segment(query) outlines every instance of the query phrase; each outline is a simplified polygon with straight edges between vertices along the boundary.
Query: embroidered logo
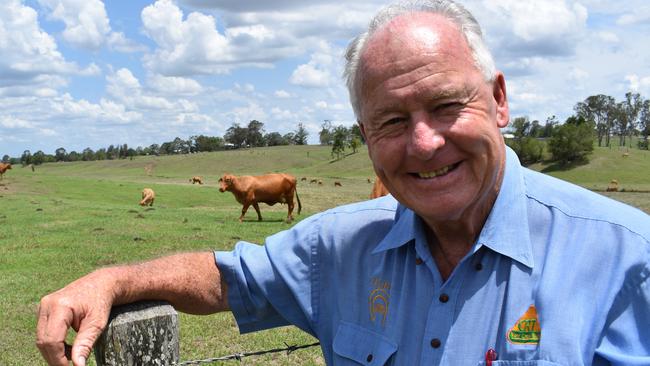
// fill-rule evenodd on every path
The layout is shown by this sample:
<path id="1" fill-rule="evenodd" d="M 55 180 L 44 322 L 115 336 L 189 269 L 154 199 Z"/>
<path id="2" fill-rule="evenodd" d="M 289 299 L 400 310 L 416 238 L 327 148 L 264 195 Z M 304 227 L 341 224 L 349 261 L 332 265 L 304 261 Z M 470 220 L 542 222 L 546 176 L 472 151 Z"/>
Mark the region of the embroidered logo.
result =
<path id="1" fill-rule="evenodd" d="M 508 341 L 514 344 L 539 344 L 541 336 L 541 329 L 538 318 L 536 309 L 534 305 L 530 305 L 530 306 L 523 316 L 518 319 L 514 326 L 509 329 L 507 336 Z"/>
<path id="2" fill-rule="evenodd" d="M 373 322 L 380 320 L 383 328 L 388 313 L 389 305 L 389 297 L 390 283 L 377 278 L 372 279 L 373 290 L 370 292 L 369 299 L 370 320 Z"/>

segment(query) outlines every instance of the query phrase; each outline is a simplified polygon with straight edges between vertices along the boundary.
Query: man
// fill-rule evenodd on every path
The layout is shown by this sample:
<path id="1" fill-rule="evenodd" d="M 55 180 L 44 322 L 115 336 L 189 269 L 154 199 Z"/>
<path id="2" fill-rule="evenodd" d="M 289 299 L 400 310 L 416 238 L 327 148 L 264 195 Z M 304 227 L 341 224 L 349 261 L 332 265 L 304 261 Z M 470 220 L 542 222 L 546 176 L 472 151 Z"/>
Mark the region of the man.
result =
<path id="1" fill-rule="evenodd" d="M 319 338 L 327 364 L 457 365 L 498 364 L 519 365 L 650 365 L 649 217 L 642 212 L 559 180 L 522 168 L 513 152 L 506 148 L 498 130 L 507 125 L 509 117 L 504 75 L 496 71 L 475 19 L 460 6 L 447 0 L 392 5 L 378 14 L 368 32 L 355 39 L 348 49 L 346 74 L 352 102 L 376 172 L 393 196 L 336 208 L 303 220 L 291 229 L 267 238 L 265 247 L 242 242 L 231 252 L 181 254 L 133 266 L 101 269 L 42 299 L 39 315 L 38 346 L 49 364 L 66 365 L 63 342 L 68 325 L 79 330 L 71 353 L 74 364 L 80 366 L 106 322 L 111 305 L 143 299 L 165 299 L 181 311 L 200 314 L 231 309 L 242 333 L 291 323 Z"/>

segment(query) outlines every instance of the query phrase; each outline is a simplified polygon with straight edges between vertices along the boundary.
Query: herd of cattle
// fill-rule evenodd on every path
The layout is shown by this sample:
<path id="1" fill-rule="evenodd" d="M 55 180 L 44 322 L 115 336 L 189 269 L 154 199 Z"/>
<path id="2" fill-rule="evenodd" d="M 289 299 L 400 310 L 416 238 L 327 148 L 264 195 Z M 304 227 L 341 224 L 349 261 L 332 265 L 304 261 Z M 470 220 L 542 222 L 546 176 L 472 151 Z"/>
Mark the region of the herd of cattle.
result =
<path id="1" fill-rule="evenodd" d="M 239 219 L 241 223 L 249 207 L 253 206 L 257 214 L 258 221 L 263 221 L 258 203 L 265 203 L 271 206 L 277 203 L 288 204 L 287 222 L 293 221 L 294 201 L 294 194 L 298 204 L 297 214 L 300 214 L 302 206 L 297 190 L 297 181 L 295 177 L 289 174 L 276 173 L 256 176 L 237 176 L 225 173 L 219 180 L 219 192 L 231 192 L 237 201 L 243 206 Z M 379 178 L 376 176 L 370 198 L 378 198 L 389 193 Z M 150 188 L 143 188 L 140 206 L 152 206 L 155 198 L 155 192 Z M 194 176 L 188 180 L 193 184 L 204 184 L 201 176 Z M 310 182 L 322 185 L 322 181 L 314 179 Z M 334 186 L 343 186 L 339 181 L 335 181 Z M 300 181 L 305 181 L 308 179 L 303 177 Z M 367 182 L 371 182 L 370 177 Z"/>
<path id="2" fill-rule="evenodd" d="M 253 206 L 257 214 L 258 220 L 262 222 L 262 217 L 260 212 L 259 203 L 265 203 L 271 206 L 277 203 L 288 204 L 287 222 L 293 221 L 294 201 L 294 194 L 298 204 L 297 214 L 300 214 L 302 206 L 296 187 L 298 182 L 295 177 L 289 174 L 275 173 L 256 176 L 237 176 L 225 173 L 219 180 L 219 192 L 230 191 L 242 206 L 242 210 L 239 219 L 241 223 L 249 207 Z M 389 193 L 379 178 L 375 178 L 370 198 L 378 198 Z M 155 192 L 150 188 L 144 188 L 139 205 L 144 206 L 153 206 L 155 198 Z M 4 175 L 7 170 L 12 169 L 11 164 L 0 163 L 0 181 Z M 188 182 L 201 185 L 204 183 L 201 176 L 193 176 Z M 323 184 L 322 180 L 312 179 L 309 183 Z M 342 187 L 341 181 L 334 181 L 334 187 Z M 308 181 L 305 176 L 300 181 Z M 368 178 L 368 184 L 372 179 Z"/>

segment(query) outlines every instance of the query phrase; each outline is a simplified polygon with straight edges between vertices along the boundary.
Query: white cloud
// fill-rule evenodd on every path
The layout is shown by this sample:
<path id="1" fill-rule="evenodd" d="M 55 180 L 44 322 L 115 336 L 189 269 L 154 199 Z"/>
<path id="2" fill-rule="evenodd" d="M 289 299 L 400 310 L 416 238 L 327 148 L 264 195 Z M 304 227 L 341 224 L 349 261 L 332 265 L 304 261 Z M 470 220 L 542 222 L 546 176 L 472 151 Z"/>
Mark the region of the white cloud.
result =
<path id="1" fill-rule="evenodd" d="M 0 61 L 0 88 L 9 87 L 18 89 L 2 93 L 16 95 L 19 89 L 21 94 L 29 95 L 39 88 L 47 88 L 56 89 L 66 85 L 66 81 L 60 75 L 80 73 L 81 72 L 74 63 L 67 62 L 57 48 L 55 40 L 40 28 L 37 14 L 32 8 L 22 5 L 18 0 L 9 0 L 0 3 L 0 52 L 1 56 Z"/>
<path id="2" fill-rule="evenodd" d="M 114 50 L 125 53 L 144 52 L 148 51 L 148 48 L 145 46 L 137 43 L 132 40 L 128 39 L 122 32 L 111 32 L 108 36 L 106 41 L 109 47 Z"/>
<path id="3" fill-rule="evenodd" d="M 620 43 L 620 39 L 616 33 L 609 31 L 601 31 L 596 34 L 599 40 L 606 43 L 610 43 L 615 44 Z"/>
<path id="4" fill-rule="evenodd" d="M 617 19 L 616 24 L 621 26 L 625 26 L 637 24 L 648 24 L 650 21 L 650 7 L 646 6 L 645 7 L 637 8 L 634 13 L 630 13 L 622 15 Z"/>
<path id="5" fill-rule="evenodd" d="M 328 106 L 327 102 L 323 101 L 317 101 L 315 104 L 316 107 L 320 109 L 327 109 L 328 107 Z"/>
<path id="6" fill-rule="evenodd" d="M 253 102 L 249 102 L 248 106 L 234 108 L 229 112 L 225 114 L 230 117 L 233 123 L 238 123 L 243 126 L 248 124 L 251 120 L 255 120 L 262 121 L 266 119 L 267 115 L 263 108 L 259 105 Z"/>
<path id="7" fill-rule="evenodd" d="M 64 39 L 68 42 L 78 47 L 90 49 L 99 49 L 104 43 L 106 38 L 110 33 L 111 29 L 103 2 L 99 0 L 38 0 L 41 5 L 51 10 L 50 17 L 57 20 L 64 22 L 65 28 L 62 34 Z"/>
<path id="8" fill-rule="evenodd" d="M 158 74 L 150 77 L 148 83 L 156 92 L 174 95 L 196 95 L 203 92 L 203 87 L 195 79 L 180 77 L 168 77 Z"/>
<path id="9" fill-rule="evenodd" d="M 291 94 L 288 92 L 284 90 L 277 90 L 274 92 L 274 96 L 278 98 L 285 99 L 291 98 Z"/>
<path id="10" fill-rule="evenodd" d="M 628 87 L 630 91 L 635 92 L 645 92 L 650 91 L 650 76 L 641 77 L 635 74 L 626 75 L 624 79 L 628 82 Z"/>
<path id="11" fill-rule="evenodd" d="M 335 62 L 334 54 L 337 52 L 326 42 L 320 42 L 320 49 L 311 55 L 310 61 L 306 64 L 299 65 L 292 74 L 289 80 L 291 84 L 307 87 L 325 87 L 336 82 L 333 78 L 334 71 L 339 64 Z"/>
<path id="12" fill-rule="evenodd" d="M 30 122 L 26 120 L 14 117 L 10 115 L 6 115 L 4 116 L 0 116 L 0 124 L 3 128 L 12 129 L 31 129 L 35 126 Z"/>

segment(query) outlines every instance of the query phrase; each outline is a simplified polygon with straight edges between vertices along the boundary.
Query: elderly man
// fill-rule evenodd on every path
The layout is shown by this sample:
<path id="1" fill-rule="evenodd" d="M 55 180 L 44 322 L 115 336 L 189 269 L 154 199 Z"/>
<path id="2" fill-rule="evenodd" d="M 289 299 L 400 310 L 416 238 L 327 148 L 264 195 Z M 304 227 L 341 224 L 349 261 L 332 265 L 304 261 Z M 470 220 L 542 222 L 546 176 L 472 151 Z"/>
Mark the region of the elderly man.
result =
<path id="1" fill-rule="evenodd" d="M 449 0 L 433 0 L 397 4 L 384 9 L 375 17 L 368 31 L 355 39 L 348 49 L 346 74 L 352 102 L 376 172 L 393 196 L 337 208 L 312 216 L 286 231 L 267 238 L 264 246 L 242 242 L 231 252 L 183 254 L 136 265 L 99 270 L 42 299 L 39 315 L 38 346 L 49 364 L 66 365 L 63 341 L 68 325 L 79 331 L 71 351 L 74 364 L 81 365 L 106 322 L 111 305 L 143 299 L 165 299 L 182 311 L 201 314 L 231 309 L 242 333 L 291 323 L 319 338 L 327 364 L 418 365 L 650 365 L 650 219 L 645 213 L 572 185 L 521 167 L 515 154 L 505 146 L 498 129 L 507 126 L 509 115 L 504 75 L 496 71 L 475 19 L 464 9 Z"/>

